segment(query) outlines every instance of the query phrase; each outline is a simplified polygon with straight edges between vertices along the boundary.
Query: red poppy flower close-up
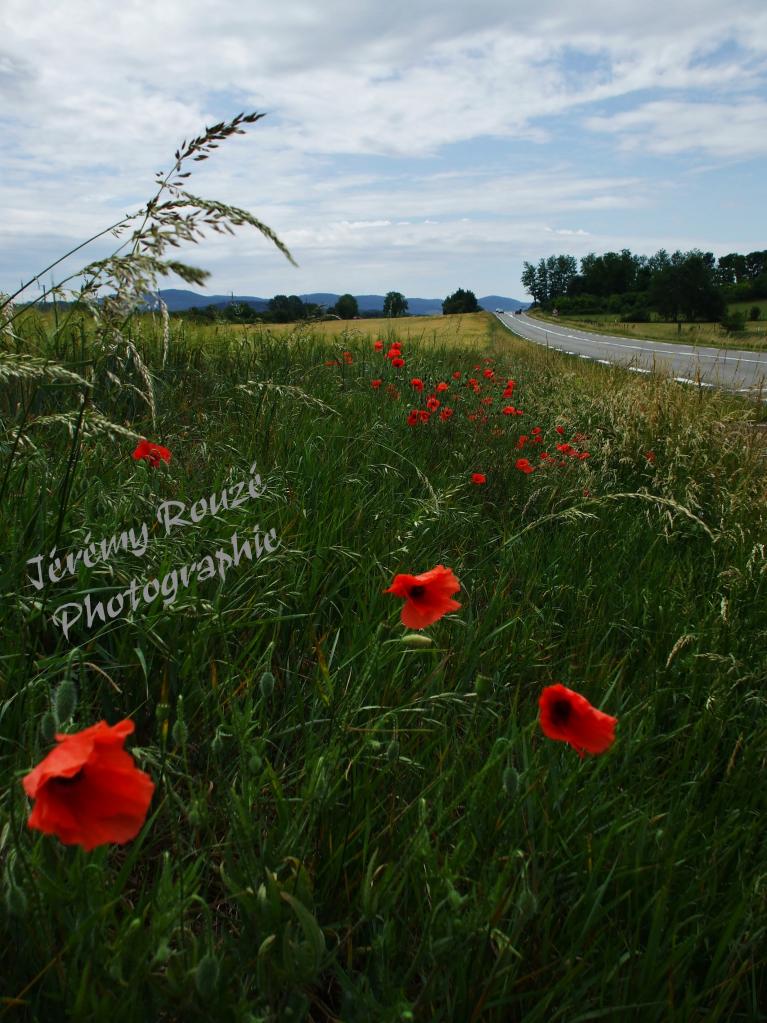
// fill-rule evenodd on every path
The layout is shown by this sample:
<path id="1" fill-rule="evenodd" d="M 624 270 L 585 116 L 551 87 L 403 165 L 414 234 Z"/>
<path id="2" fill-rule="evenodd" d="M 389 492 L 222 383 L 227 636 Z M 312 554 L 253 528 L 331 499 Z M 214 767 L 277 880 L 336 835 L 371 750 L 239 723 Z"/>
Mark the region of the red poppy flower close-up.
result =
<path id="1" fill-rule="evenodd" d="M 435 389 L 437 393 L 445 392 L 449 390 L 449 385 L 445 382 L 438 382 Z"/>
<path id="2" fill-rule="evenodd" d="M 453 408 L 447 407 L 442 410 L 439 415 L 441 421 L 446 421 L 451 418 L 454 412 Z"/>
<path id="3" fill-rule="evenodd" d="M 29 827 L 58 837 L 65 845 L 81 845 L 87 852 L 102 844 L 128 842 L 137 835 L 144 823 L 155 787 L 150 777 L 136 767 L 132 756 L 123 748 L 126 737 L 134 731 L 134 722 L 126 719 L 111 727 L 104 721 L 76 733 L 55 735 L 58 744 L 23 780 L 24 791 L 35 803 L 28 821 Z"/>
<path id="4" fill-rule="evenodd" d="M 430 411 L 436 411 L 440 407 L 441 403 L 436 397 L 431 396 L 427 399 L 426 403 L 427 407 Z"/>
<path id="5" fill-rule="evenodd" d="M 473 473 L 471 477 L 472 483 L 476 485 L 482 485 L 486 483 L 486 475 L 481 473 Z"/>
<path id="6" fill-rule="evenodd" d="M 169 464 L 171 457 L 171 453 L 167 448 L 150 442 L 146 439 L 142 439 L 137 446 L 132 455 L 134 460 L 146 460 L 152 468 L 156 468 L 162 459 Z"/>
<path id="7" fill-rule="evenodd" d="M 391 359 L 391 365 L 396 368 L 402 368 L 405 364 L 404 358 L 396 357 Z"/>
<path id="8" fill-rule="evenodd" d="M 557 433 L 563 436 L 565 432 L 564 427 L 560 426 L 555 427 Z"/>
<path id="9" fill-rule="evenodd" d="M 412 387 L 419 392 L 423 392 L 424 387 L 423 380 L 419 378 L 412 378 L 410 382 Z"/>
<path id="10" fill-rule="evenodd" d="M 452 375 L 453 379 L 458 380 L 460 379 L 462 375 L 462 371 L 454 371 Z"/>
<path id="11" fill-rule="evenodd" d="M 602 753 L 614 743 L 617 718 L 602 712 L 593 707 L 585 697 L 561 684 L 557 683 L 544 689 L 539 699 L 541 728 L 546 736 L 554 740 L 567 742 L 583 757 L 584 751 L 594 754 Z"/>
<path id="12" fill-rule="evenodd" d="M 376 340 L 374 344 L 374 350 L 378 351 L 382 351 L 384 346 L 384 342 L 380 340 Z"/>
<path id="13" fill-rule="evenodd" d="M 460 584 L 451 569 L 439 565 L 434 568 L 418 575 L 400 574 L 396 575 L 391 586 L 383 592 L 406 599 L 401 614 L 401 621 L 407 628 L 422 629 L 438 620 L 451 611 L 458 610 L 462 606 L 450 596 L 460 590 Z"/>
<path id="14" fill-rule="evenodd" d="M 534 467 L 532 465 L 527 459 L 523 458 L 518 458 L 515 463 L 515 468 L 524 473 L 528 474 L 534 471 Z"/>
<path id="15" fill-rule="evenodd" d="M 374 389 L 378 390 L 380 387 L 382 383 L 382 379 L 373 379 L 375 380 L 371 380 L 371 385 Z"/>

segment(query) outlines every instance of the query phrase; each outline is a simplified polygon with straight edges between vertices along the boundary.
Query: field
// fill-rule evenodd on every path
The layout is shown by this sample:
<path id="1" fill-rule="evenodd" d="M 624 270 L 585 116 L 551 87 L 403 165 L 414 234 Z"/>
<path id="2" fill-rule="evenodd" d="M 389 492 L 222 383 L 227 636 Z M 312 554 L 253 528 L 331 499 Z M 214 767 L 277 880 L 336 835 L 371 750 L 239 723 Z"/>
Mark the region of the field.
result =
<path id="1" fill-rule="evenodd" d="M 762 317 L 756 321 L 746 320 L 744 332 L 729 335 L 719 323 L 682 323 L 680 332 L 676 324 L 657 321 L 646 323 L 624 323 L 613 314 L 593 314 L 586 317 L 555 317 L 538 312 L 534 314 L 537 318 L 586 330 L 626 337 L 631 337 L 692 345 L 696 344 L 716 347 L 762 351 L 767 350 L 767 300 L 732 304 L 730 309 L 743 311 L 747 317 L 751 306 L 758 305 L 762 311 Z"/>
<path id="2" fill-rule="evenodd" d="M 133 321 L 122 356 L 78 320 L 56 331 L 22 323 L 0 348 L 1 472 L 0 846 L 4 907 L 0 1018 L 16 1021 L 424 1021 L 560 1023 L 593 1020 L 711 1023 L 763 1019 L 767 972 L 766 761 L 767 581 L 765 449 L 752 425 L 761 412 L 733 397 L 556 357 L 510 336 L 490 314 L 295 329 L 203 328 L 146 317 Z M 156 787 L 145 822 L 133 840 L 86 850 L 31 828 L 23 779 L 54 747 L 54 735 L 129 718 L 136 726 L 125 747 Z M 539 696 L 559 682 L 617 720 L 615 743 L 594 756 L 545 735 L 539 722 Z M 441 564 L 458 576 L 460 606 L 419 631 L 402 625 L 403 600 L 387 592 L 397 574 L 422 574 Z M 131 458 L 140 437 L 168 448 L 170 462 Z M 387 356 L 392 330 L 402 339 L 402 365 Z M 253 549 L 234 564 L 233 534 Z"/>
<path id="3" fill-rule="evenodd" d="M 448 347 L 458 346 L 464 348 L 484 347 L 487 337 L 489 313 L 474 313 L 467 315 L 370 319 L 362 319 L 354 321 L 328 320 L 311 325 L 312 331 L 319 337 L 330 339 L 342 338 L 358 342 L 369 338 L 396 339 L 421 345 L 440 345 Z M 272 325 L 268 329 L 276 336 L 291 335 L 296 329 L 296 324 Z M 252 333 L 255 328 L 244 326 L 241 330 Z"/>

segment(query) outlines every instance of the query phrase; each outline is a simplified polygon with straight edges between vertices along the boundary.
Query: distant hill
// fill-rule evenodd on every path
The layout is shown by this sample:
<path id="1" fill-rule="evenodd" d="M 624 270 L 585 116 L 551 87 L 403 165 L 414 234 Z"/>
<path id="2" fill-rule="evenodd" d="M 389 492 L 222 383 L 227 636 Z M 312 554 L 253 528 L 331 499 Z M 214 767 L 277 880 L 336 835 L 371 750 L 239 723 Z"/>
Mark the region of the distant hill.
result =
<path id="1" fill-rule="evenodd" d="M 219 306 L 223 307 L 232 303 L 246 303 L 259 310 L 267 309 L 269 298 L 239 295 L 204 295 L 182 289 L 161 289 L 158 294 L 166 304 L 170 312 L 177 312 L 196 307 Z M 408 312 L 413 315 L 442 315 L 442 298 L 427 299 L 429 298 L 408 297 Z M 481 308 L 492 311 L 498 308 L 509 309 L 526 308 L 529 303 L 503 296 L 491 295 L 477 299 Z M 334 293 L 311 293 L 298 295 L 302 301 L 328 307 L 335 305 L 341 295 Z M 360 311 L 383 310 L 384 295 L 355 295 Z"/>

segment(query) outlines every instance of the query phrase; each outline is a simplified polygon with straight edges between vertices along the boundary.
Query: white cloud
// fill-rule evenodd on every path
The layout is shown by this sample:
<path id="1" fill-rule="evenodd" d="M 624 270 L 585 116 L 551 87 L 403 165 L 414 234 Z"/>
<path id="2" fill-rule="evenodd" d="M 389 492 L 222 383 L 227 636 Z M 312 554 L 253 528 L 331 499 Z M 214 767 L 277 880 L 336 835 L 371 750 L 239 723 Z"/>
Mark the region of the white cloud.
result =
<path id="1" fill-rule="evenodd" d="M 585 126 L 593 131 L 609 133 L 617 136 L 620 145 L 627 150 L 648 150 L 656 153 L 669 154 L 699 150 L 713 155 L 742 158 L 767 154 L 767 102 L 753 96 L 731 103 L 658 101 L 645 104 L 633 110 L 610 116 L 592 116 L 584 120 Z"/>

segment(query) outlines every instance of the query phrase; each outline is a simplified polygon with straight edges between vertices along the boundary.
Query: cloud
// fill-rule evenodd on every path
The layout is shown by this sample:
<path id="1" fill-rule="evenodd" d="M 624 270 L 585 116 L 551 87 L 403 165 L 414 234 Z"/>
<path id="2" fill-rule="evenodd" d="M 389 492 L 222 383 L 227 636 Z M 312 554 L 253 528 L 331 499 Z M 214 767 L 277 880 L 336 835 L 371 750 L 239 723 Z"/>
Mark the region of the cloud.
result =
<path id="1" fill-rule="evenodd" d="M 635 109 L 610 116 L 594 116 L 583 119 L 585 126 L 592 131 L 614 134 L 623 149 L 631 151 L 644 150 L 662 154 L 672 154 L 699 151 L 717 156 L 746 158 L 767 154 L 767 102 L 756 97 L 749 97 L 734 103 L 657 101 L 645 104 Z"/>
<path id="2" fill-rule="evenodd" d="M 32 18 L 27 0 L 3 0 L 4 30 L 0 46 L 0 247 L 14 246 L 18 274 L 35 271 L 42 246 L 67 246 L 142 205 L 182 138 L 240 110 L 267 110 L 269 115 L 245 135 L 226 142 L 216 160 L 194 165 L 193 191 L 253 210 L 308 259 L 354 258 L 356 271 L 413 250 L 429 265 L 476 250 L 474 238 L 521 231 L 526 223 L 547 230 L 600 237 L 600 214 L 652 210 L 670 190 L 641 168 L 620 163 L 620 154 L 645 151 L 669 160 L 697 153 L 716 160 L 749 159 L 764 153 L 767 11 L 762 0 L 698 0 L 693 18 L 687 4 L 582 0 L 577 6 L 542 0 L 534 5 L 487 0 L 452 5 L 440 0 L 312 4 L 304 0 L 276 7 L 221 0 L 214 8 L 201 0 L 125 0 L 116 6 L 103 0 L 38 1 Z M 239 238 L 205 247 L 225 280 L 238 274 Z M 573 132 L 604 147 L 595 163 L 585 160 Z M 252 243 L 279 275 L 282 257 L 259 238 Z"/>

